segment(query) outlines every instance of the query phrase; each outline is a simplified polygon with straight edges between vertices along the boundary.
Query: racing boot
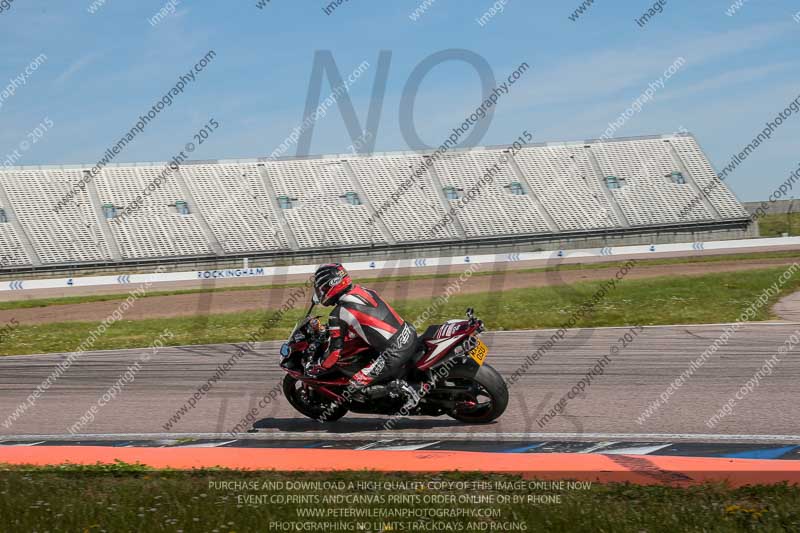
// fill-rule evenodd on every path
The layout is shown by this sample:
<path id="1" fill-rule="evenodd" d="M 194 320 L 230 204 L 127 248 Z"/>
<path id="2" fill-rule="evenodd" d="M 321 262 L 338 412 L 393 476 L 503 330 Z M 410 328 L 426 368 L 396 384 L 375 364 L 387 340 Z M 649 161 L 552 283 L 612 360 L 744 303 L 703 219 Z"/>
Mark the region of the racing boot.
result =
<path id="1" fill-rule="evenodd" d="M 408 412 L 410 412 L 417 407 L 422 397 L 420 393 L 420 387 L 416 387 L 401 379 L 397 379 L 390 384 L 394 390 L 398 391 L 405 399 L 406 401 L 401 410 Z"/>

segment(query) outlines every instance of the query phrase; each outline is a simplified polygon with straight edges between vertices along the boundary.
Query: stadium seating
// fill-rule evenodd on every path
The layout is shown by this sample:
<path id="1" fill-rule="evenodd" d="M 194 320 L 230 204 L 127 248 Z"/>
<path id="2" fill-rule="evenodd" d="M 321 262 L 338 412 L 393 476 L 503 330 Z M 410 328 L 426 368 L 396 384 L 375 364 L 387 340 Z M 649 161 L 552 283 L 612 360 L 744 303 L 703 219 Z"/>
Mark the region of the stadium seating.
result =
<path id="1" fill-rule="evenodd" d="M 521 234 L 546 233 L 550 231 L 546 220 L 537 208 L 529 194 L 513 194 L 510 187 L 514 183 L 520 183 L 519 192 L 529 192 L 516 176 L 504 152 L 499 150 L 487 150 L 460 153 L 444 157 L 437 161 L 435 167 L 444 187 L 452 187 L 458 191 L 458 196 L 468 200 L 470 190 L 476 191 L 475 197 L 465 208 L 458 211 L 458 216 L 462 221 L 466 235 L 470 237 L 490 236 L 506 234 Z M 458 200 L 453 199 L 448 202 L 457 205 Z M 481 186 L 482 181 L 488 184 Z"/>
<path id="2" fill-rule="evenodd" d="M 31 264 L 31 260 L 23 248 L 13 227 L 8 224 L 0 224 L 0 266 L 22 266 Z"/>
<path id="3" fill-rule="evenodd" d="M 256 164 L 235 165 L 231 164 L 198 164 L 181 167 L 181 175 L 191 190 L 200 212 L 204 213 L 207 221 L 216 238 L 226 253 L 236 253 L 254 250 L 275 250 L 288 248 L 288 240 L 271 205 L 271 201 L 261 177 Z"/>
<path id="4" fill-rule="evenodd" d="M 615 216 L 601 190 L 601 177 L 594 175 L 585 154 L 579 148 L 566 145 L 551 145 L 522 151 L 514 157 L 523 172 L 558 226 L 558 231 L 573 231 L 620 227 L 620 222 Z"/>
<path id="5" fill-rule="evenodd" d="M 347 196 L 349 192 L 355 203 L 367 200 L 358 195 L 344 165 L 338 159 L 319 159 L 315 160 L 297 160 L 273 162 L 267 165 L 269 175 L 278 196 L 289 197 L 292 207 L 283 211 L 289 226 L 293 229 L 300 248 L 325 248 L 354 246 L 375 243 L 385 244 L 387 240 L 376 224 L 369 223 L 368 205 L 348 203 Z"/>
<path id="6" fill-rule="evenodd" d="M 55 265 L 141 259 L 190 257 L 375 246 L 402 246 L 417 243 L 522 236 L 541 236 L 649 228 L 747 219 L 747 212 L 723 183 L 717 181 L 713 168 L 691 134 L 615 140 L 530 145 L 512 154 L 501 148 L 456 149 L 426 161 L 430 154 L 390 153 L 367 156 L 342 155 L 311 158 L 184 163 L 176 172 L 164 171 L 163 164 L 109 165 L 84 188 L 75 187 L 86 169 L 78 167 L 23 167 L 0 171 L 0 209 L 7 207 L 7 215 L 0 218 L 1 266 Z M 135 209 L 124 210 L 163 174 L 162 183 Z M 699 191 L 709 185 L 710 191 L 706 198 Z M 410 182 L 416 168 L 425 170 Z"/>
<path id="7" fill-rule="evenodd" d="M 382 220 L 396 242 L 409 242 L 457 238 L 458 234 L 451 225 L 437 225 L 446 215 L 445 208 L 439 200 L 433 184 L 429 178 L 423 177 L 417 180 L 404 194 L 396 196 L 396 201 L 392 201 L 392 194 L 399 190 L 403 182 L 413 176 L 414 169 L 424 168 L 423 158 L 416 155 L 387 155 L 383 156 L 351 158 L 349 163 L 357 179 L 372 202 L 375 210 L 381 213 L 378 218 Z"/>
<path id="8" fill-rule="evenodd" d="M 723 218 L 738 218 L 747 214 L 743 212 L 744 208 L 729 189 L 723 185 L 720 185 L 716 177 L 716 173 L 693 137 L 689 136 L 676 137 L 672 142 L 676 149 L 700 187 L 708 187 L 708 194 L 710 202 Z M 714 185 L 715 181 L 718 185 Z"/>
<path id="9" fill-rule="evenodd" d="M 108 244 L 97 222 L 87 191 L 76 188 L 75 184 L 81 179 L 82 173 L 78 170 L 47 169 L 43 170 L 29 170 L 7 171 L 0 173 L 0 183 L 4 188 L 18 219 L 40 259 L 44 263 L 60 263 L 106 261 L 111 259 Z M 54 207 L 72 189 L 76 193 L 57 213 Z"/>
<path id="10" fill-rule="evenodd" d="M 168 176 L 163 185 L 155 190 L 150 197 L 146 198 L 139 209 L 133 210 L 129 216 L 119 217 L 115 223 L 110 224 L 115 239 L 118 245 L 123 259 L 187 256 L 209 254 L 213 251 L 205 239 L 194 216 L 180 215 L 174 207 L 176 201 L 183 198 L 174 176 Z M 105 169 L 102 174 L 94 179 L 99 197 L 104 204 L 111 204 L 120 210 L 131 204 L 147 185 L 159 176 L 161 167 L 113 167 Z"/>

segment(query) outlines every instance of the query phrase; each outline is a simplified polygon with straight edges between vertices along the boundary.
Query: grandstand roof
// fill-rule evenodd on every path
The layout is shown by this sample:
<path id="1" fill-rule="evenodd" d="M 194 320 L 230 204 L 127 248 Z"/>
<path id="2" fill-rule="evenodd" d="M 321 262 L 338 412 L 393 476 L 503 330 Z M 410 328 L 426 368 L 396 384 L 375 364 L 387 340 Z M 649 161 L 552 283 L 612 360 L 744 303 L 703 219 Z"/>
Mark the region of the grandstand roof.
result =
<path id="1" fill-rule="evenodd" d="M 436 152 L 436 147 L 428 150 L 410 150 L 376 151 L 366 154 L 355 154 L 351 152 L 324 154 L 313 154 L 296 156 L 266 157 L 227 159 L 187 160 L 180 165 L 189 165 L 223 163 L 261 163 L 275 161 L 283 161 L 317 159 L 338 159 L 358 157 L 395 156 L 411 155 L 420 156 L 428 156 Z M 632 136 L 603 139 L 596 138 L 581 140 L 576 140 L 533 142 L 526 144 L 525 148 L 530 148 L 554 146 L 580 146 L 601 143 L 611 143 L 641 140 L 664 139 L 683 137 L 695 138 L 691 132 L 677 132 L 669 134 Z M 28 165 L 10 166 L 4 169 L 0 166 L 0 173 L 4 170 L 47 169 L 75 169 L 90 170 L 96 162 L 91 163 L 80 163 L 53 165 Z M 506 150 L 509 145 L 483 145 L 468 148 L 456 147 L 449 149 L 446 153 L 457 153 L 486 150 Z M 147 161 L 108 163 L 108 167 L 164 166 L 170 161 Z"/>

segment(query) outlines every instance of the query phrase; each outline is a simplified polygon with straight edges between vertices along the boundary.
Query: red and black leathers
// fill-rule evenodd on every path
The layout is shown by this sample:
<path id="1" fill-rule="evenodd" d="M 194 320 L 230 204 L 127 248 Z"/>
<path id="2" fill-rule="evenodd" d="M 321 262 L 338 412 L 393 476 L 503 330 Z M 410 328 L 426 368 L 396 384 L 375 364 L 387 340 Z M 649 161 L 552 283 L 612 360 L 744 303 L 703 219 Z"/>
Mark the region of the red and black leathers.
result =
<path id="1" fill-rule="evenodd" d="M 412 358 L 416 350 L 417 335 L 413 326 L 402 319 L 375 291 L 355 285 L 339 298 L 329 318 L 330 343 L 328 352 L 321 364 L 324 369 L 329 369 L 336 365 L 346 366 L 355 363 L 367 350 L 380 356 L 352 376 L 352 384 L 362 387 L 391 380 L 398 377 L 404 364 Z"/>

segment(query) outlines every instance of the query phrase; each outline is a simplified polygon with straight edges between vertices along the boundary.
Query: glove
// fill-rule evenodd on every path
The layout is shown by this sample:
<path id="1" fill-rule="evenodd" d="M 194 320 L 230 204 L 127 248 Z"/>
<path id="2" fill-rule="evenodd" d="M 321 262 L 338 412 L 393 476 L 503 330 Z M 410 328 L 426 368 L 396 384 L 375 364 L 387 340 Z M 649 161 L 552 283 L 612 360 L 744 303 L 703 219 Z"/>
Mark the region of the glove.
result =
<path id="1" fill-rule="evenodd" d="M 327 372 L 328 369 L 317 363 L 313 361 L 309 361 L 304 368 L 304 372 L 307 376 L 315 378 L 324 373 Z"/>

